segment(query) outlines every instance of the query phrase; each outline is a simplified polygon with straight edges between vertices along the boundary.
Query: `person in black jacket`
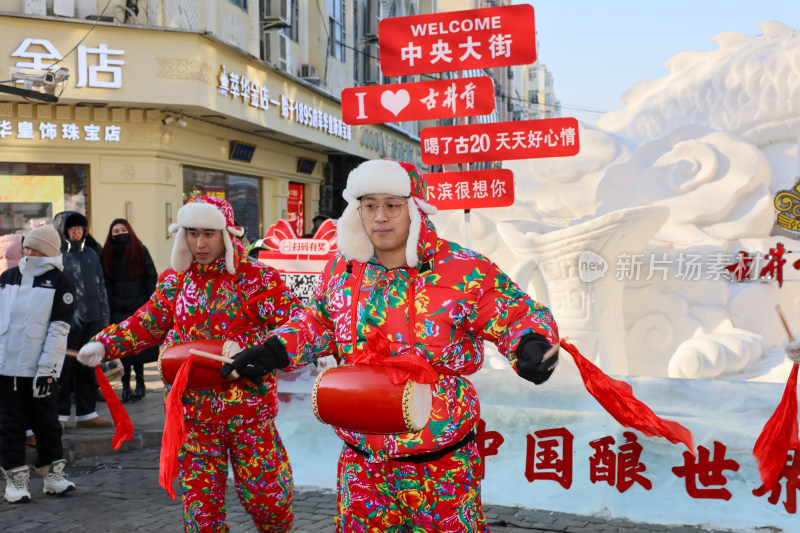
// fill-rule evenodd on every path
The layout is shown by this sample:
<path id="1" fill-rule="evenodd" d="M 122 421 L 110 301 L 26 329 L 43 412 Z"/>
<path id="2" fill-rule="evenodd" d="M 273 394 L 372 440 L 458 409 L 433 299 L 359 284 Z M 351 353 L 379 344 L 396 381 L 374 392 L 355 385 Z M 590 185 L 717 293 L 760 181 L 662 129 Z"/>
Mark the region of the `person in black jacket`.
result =
<path id="1" fill-rule="evenodd" d="M 102 267 L 99 256 L 91 246 L 86 243 L 88 220 L 85 216 L 75 211 L 64 211 L 54 216 L 54 226 L 62 238 L 62 255 L 65 272 L 75 285 L 75 310 L 66 348 L 76 351 L 93 336 L 109 324 L 109 308 Z M 70 357 L 65 359 L 60 382 L 59 400 L 59 419 L 65 428 L 71 412 L 71 396 L 74 390 L 75 395 L 77 427 L 108 427 L 112 425 L 112 421 L 99 416 L 96 410 L 98 390 L 94 369 L 78 364 L 74 358 Z"/>
<path id="2" fill-rule="evenodd" d="M 119 323 L 133 315 L 137 309 L 146 303 L 155 290 L 158 275 L 151 257 L 147 249 L 138 238 L 128 221 L 120 218 L 112 222 L 100 256 L 105 276 L 106 291 L 109 299 L 111 323 Z M 123 357 L 122 362 L 124 371 L 121 379 L 123 388 L 121 399 L 122 403 L 141 400 L 145 395 L 144 364 L 158 360 L 158 349 L 154 347 Z M 131 366 L 135 372 L 135 388 L 132 393 L 130 386 Z"/>

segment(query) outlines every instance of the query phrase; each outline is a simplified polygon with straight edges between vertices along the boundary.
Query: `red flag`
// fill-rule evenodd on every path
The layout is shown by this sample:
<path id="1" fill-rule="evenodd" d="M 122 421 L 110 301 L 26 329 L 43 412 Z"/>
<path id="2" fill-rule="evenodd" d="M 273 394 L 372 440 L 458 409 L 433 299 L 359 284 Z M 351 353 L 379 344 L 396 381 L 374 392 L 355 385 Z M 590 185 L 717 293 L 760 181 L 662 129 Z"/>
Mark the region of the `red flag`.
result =
<path id="1" fill-rule="evenodd" d="M 595 365 L 583 357 L 575 346 L 561 339 L 560 344 L 567 352 L 571 354 L 579 370 L 587 390 L 615 420 L 624 426 L 638 430 L 648 436 L 658 436 L 663 437 L 673 443 L 683 443 L 694 456 L 695 452 L 691 433 L 687 428 L 676 422 L 662 419 L 655 414 L 649 407 L 634 396 L 630 384 L 611 378 L 604 373 Z"/>
<path id="2" fill-rule="evenodd" d="M 103 371 L 100 365 L 96 365 L 95 371 L 99 387 L 111 414 L 115 428 L 115 434 L 112 440 L 112 445 L 113 449 L 119 449 L 123 442 L 132 438 L 134 428 L 128 415 L 115 393 Z"/>
<path id="3" fill-rule="evenodd" d="M 798 408 L 797 393 L 798 365 L 794 364 L 785 388 L 781 401 L 772 415 L 765 425 L 754 446 L 753 453 L 757 461 L 761 478 L 767 490 L 772 491 L 777 483 L 781 472 L 786 462 L 788 450 L 800 447 L 800 440 L 798 436 Z"/>
<path id="4" fill-rule="evenodd" d="M 181 365 L 174 379 L 172 387 L 169 392 L 165 404 L 165 424 L 162 439 L 162 446 L 159 469 L 159 483 L 167 492 L 174 501 L 176 496 L 171 483 L 177 475 L 178 467 L 178 453 L 186 437 L 182 404 L 182 396 L 186 389 L 192 362 L 196 357 L 191 354 Z"/>

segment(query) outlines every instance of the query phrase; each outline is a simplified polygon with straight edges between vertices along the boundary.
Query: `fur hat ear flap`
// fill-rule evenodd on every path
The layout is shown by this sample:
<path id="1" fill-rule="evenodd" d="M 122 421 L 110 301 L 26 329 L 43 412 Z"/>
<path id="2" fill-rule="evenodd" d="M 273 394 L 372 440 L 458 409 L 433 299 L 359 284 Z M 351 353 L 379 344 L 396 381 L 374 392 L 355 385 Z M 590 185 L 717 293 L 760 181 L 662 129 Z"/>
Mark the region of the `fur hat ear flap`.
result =
<path id="1" fill-rule="evenodd" d="M 190 267 L 193 257 L 186 240 L 186 229 L 176 224 L 170 225 L 170 229 L 175 235 L 175 240 L 173 246 L 171 257 L 171 267 L 177 272 L 181 272 L 186 270 Z M 173 230 L 173 226 L 177 226 L 177 234 Z"/>
<path id="2" fill-rule="evenodd" d="M 408 197 L 408 208 L 410 220 L 409 235 L 407 240 L 405 253 L 407 265 L 412 268 L 416 267 L 419 261 L 418 256 L 418 249 L 420 231 L 422 223 L 422 216 L 416 202 L 425 203 L 425 202 L 413 197 Z"/>
<path id="3" fill-rule="evenodd" d="M 417 204 L 421 211 L 427 215 L 433 215 L 437 213 L 438 209 L 434 206 L 426 201 L 422 199 L 415 197 L 414 200 Z"/>
<path id="4" fill-rule="evenodd" d="M 374 253 L 374 248 L 367 235 L 364 229 L 362 221 L 358 212 L 358 202 L 350 202 L 339 220 L 337 226 L 337 246 L 347 260 L 355 260 L 363 263 L 369 261 Z"/>
<path id="5" fill-rule="evenodd" d="M 222 234 L 225 245 L 226 252 L 225 253 L 225 263 L 227 272 L 232 275 L 236 275 L 236 265 L 234 261 L 234 249 L 230 235 L 227 231 L 223 230 Z"/>

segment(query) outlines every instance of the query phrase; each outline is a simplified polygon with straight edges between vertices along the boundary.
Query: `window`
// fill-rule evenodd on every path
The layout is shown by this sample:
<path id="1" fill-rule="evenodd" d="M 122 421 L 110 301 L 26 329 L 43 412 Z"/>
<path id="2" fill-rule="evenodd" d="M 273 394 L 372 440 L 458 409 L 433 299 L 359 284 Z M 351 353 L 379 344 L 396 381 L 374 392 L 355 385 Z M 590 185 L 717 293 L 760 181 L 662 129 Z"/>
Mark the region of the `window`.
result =
<path id="1" fill-rule="evenodd" d="M 259 178 L 233 174 L 215 170 L 186 166 L 183 172 L 183 202 L 193 197 L 208 195 L 218 196 L 228 201 L 233 207 L 236 224 L 243 227 L 247 238 L 253 241 L 262 237 L 261 213 L 260 204 Z"/>
<path id="2" fill-rule="evenodd" d="M 359 82 L 360 82 L 361 78 L 359 70 L 360 62 L 360 51 L 356 49 L 353 54 L 353 79 L 357 86 Z M 359 34 L 358 2 L 356 0 L 353 4 L 354 35 L 358 36 Z"/>
<path id="3" fill-rule="evenodd" d="M 330 47 L 329 54 L 340 61 L 345 62 L 346 45 L 345 40 L 346 36 L 345 31 L 345 0 L 329 0 L 329 37 Z"/>
<path id="4" fill-rule="evenodd" d="M 237 6 L 243 10 L 247 11 L 247 0 L 227 0 L 231 3 Z"/>
<path id="5" fill-rule="evenodd" d="M 290 2 L 289 8 L 291 20 L 290 18 L 291 27 L 285 29 L 285 30 L 289 38 L 296 43 L 299 42 L 299 0 L 289 0 Z"/>
<path id="6" fill-rule="evenodd" d="M 54 215 L 62 211 L 73 210 L 88 216 L 88 165 L 32 163 L 0 163 L 0 189 L 3 193 L 0 203 L 0 235 L 15 233 L 26 233 L 35 224 L 42 222 L 51 222 Z"/>

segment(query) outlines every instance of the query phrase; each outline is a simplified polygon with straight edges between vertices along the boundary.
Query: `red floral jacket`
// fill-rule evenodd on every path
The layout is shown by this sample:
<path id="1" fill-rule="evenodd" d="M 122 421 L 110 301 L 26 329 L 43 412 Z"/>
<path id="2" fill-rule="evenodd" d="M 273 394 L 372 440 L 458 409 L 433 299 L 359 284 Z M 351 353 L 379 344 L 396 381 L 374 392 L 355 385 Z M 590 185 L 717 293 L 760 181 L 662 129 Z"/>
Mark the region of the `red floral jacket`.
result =
<path id="1" fill-rule="evenodd" d="M 262 344 L 272 330 L 290 317 L 301 315 L 302 305 L 286 286 L 277 271 L 237 252 L 238 265 L 236 275 L 226 272 L 224 257 L 205 267 L 192 260 L 190 269 L 179 273 L 169 268 L 160 275 L 154 295 L 133 316 L 100 332 L 93 340 L 103 343 L 114 359 L 160 344 L 163 349 L 178 343 L 201 339 L 227 339 L 235 341 L 243 347 Z M 198 421 L 225 421 L 233 418 L 250 419 L 275 418 L 278 408 L 275 374 L 268 374 L 260 384 L 243 378 L 202 389 L 187 389 L 183 397 L 186 418 Z"/>
<path id="2" fill-rule="evenodd" d="M 334 355 L 346 365 L 354 364 L 364 352 L 380 350 L 381 344 L 390 346 L 390 356 L 414 354 L 425 359 L 440 374 L 435 384 L 431 419 L 421 432 L 385 435 L 366 434 L 335 428 L 338 435 L 346 442 L 368 453 L 371 461 L 437 451 L 458 442 L 477 426 L 480 416 L 478 396 L 473 386 L 464 376 L 476 372 L 483 363 L 484 341 L 494 342 L 516 371 L 515 351 L 522 337 L 531 332 L 540 335 L 552 345 L 558 342 L 557 327 L 549 310 L 529 297 L 492 262 L 479 254 L 438 237 L 427 216 L 420 232 L 417 267 L 386 268 L 375 258 L 365 264 L 346 260 L 340 253 L 326 265 L 315 293 L 315 300 L 300 319 L 293 319 L 273 332 L 285 346 L 291 361 L 290 368 L 296 368 L 327 355 Z"/>

